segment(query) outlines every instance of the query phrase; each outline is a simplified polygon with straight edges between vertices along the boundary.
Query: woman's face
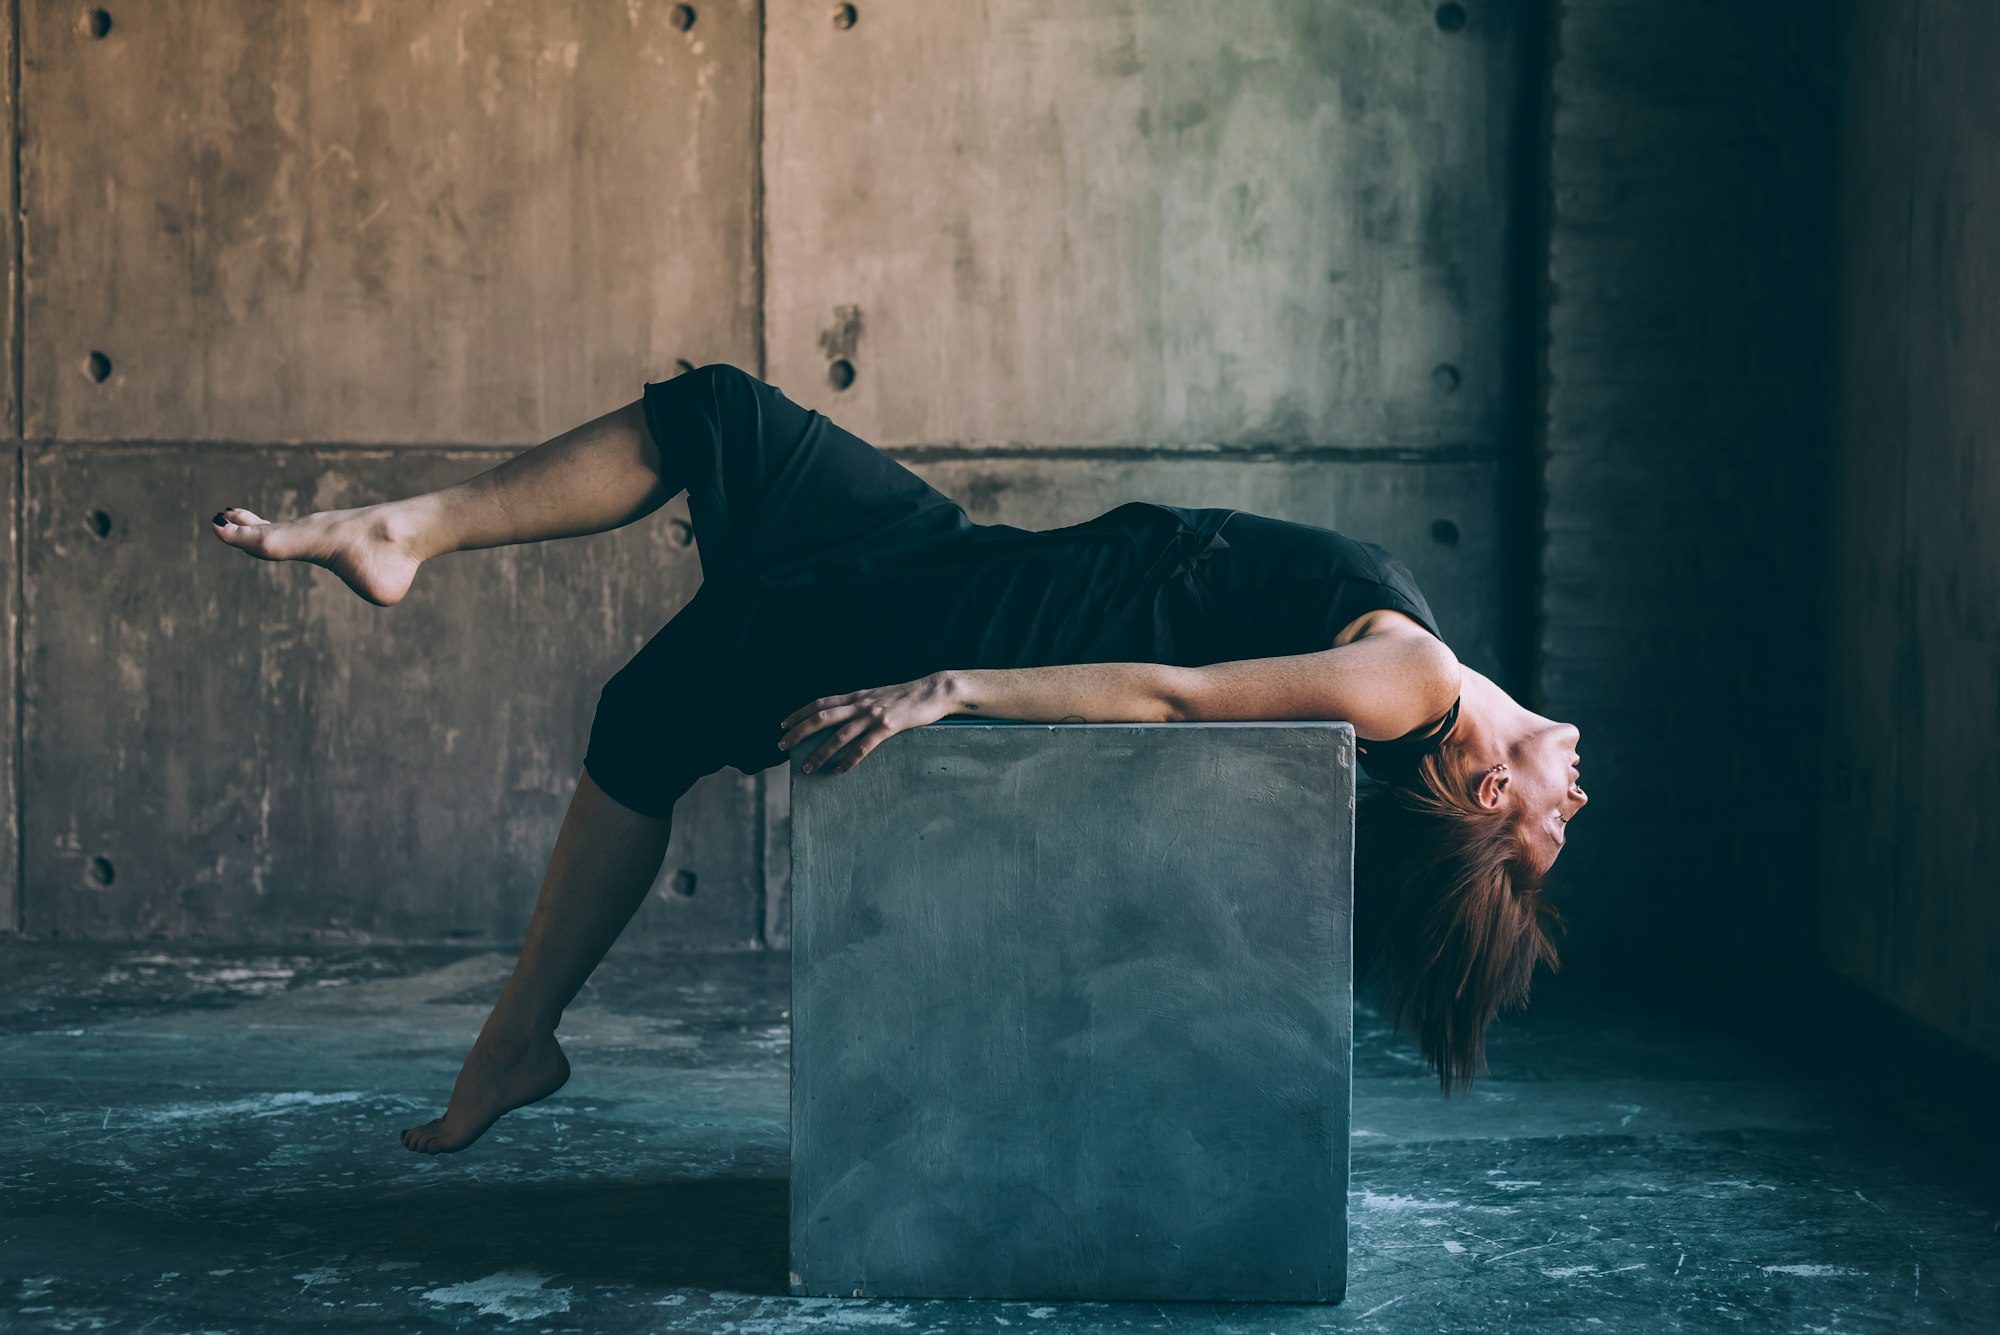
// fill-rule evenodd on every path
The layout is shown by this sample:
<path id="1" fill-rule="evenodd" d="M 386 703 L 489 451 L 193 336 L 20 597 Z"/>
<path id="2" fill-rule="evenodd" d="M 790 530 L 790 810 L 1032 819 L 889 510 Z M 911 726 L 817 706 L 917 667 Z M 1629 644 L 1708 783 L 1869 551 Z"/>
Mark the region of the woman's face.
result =
<path id="1" fill-rule="evenodd" d="M 1525 842 L 1538 865 L 1546 869 L 1562 851 L 1567 825 L 1589 800 L 1579 784 L 1579 729 L 1574 725 L 1544 720 L 1537 726 L 1520 735 L 1508 749 L 1503 794 L 1516 810 Z"/>

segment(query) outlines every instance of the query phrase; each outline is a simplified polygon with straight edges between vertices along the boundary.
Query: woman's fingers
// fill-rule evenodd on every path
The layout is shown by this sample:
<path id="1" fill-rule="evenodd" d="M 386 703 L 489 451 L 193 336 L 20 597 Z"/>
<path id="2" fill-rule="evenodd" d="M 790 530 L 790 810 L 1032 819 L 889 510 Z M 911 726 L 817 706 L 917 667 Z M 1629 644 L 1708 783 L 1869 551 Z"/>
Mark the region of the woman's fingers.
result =
<path id="1" fill-rule="evenodd" d="M 895 731 L 891 729 L 879 728 L 867 733 L 852 747 L 843 759 L 835 768 L 835 772 L 843 773 L 852 770 L 864 757 L 875 749 Z"/>
<path id="2" fill-rule="evenodd" d="M 808 719 L 813 714 L 849 703 L 856 697 L 847 694 L 816 699 L 797 709 L 780 722 L 781 728 L 791 729 L 795 724 Z"/>
<path id="3" fill-rule="evenodd" d="M 814 702 L 814 706 L 808 706 L 788 717 L 780 726 L 788 730 L 780 737 L 779 748 L 787 751 L 810 736 L 852 715 L 855 709 L 854 705 L 822 702 Z"/>
<path id="4" fill-rule="evenodd" d="M 877 721 L 870 717 L 865 716 L 851 720 L 838 729 L 830 739 L 819 747 L 803 766 L 805 772 L 812 772 L 818 769 L 845 745 L 867 731 Z"/>

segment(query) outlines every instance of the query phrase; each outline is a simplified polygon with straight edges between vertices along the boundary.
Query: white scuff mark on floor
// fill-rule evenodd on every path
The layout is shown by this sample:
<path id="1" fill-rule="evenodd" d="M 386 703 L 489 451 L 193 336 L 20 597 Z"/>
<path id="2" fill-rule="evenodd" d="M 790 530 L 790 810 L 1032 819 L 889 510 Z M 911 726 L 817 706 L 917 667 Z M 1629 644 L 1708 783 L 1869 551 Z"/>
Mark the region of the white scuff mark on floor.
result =
<path id="1" fill-rule="evenodd" d="M 840 1330 L 887 1327 L 912 1330 L 916 1324 L 907 1306 L 862 1304 L 846 1298 L 810 1297 L 775 1299 L 758 1297 L 754 1316 L 729 1321 L 724 1328 L 738 1335 L 783 1335 L 787 1332 L 825 1328 Z M 732 1295 L 711 1294 L 711 1302 Z M 1053 1307 L 1038 1310 L 1053 1314 Z"/>
<path id="2" fill-rule="evenodd" d="M 1541 1268 L 1540 1273 L 1547 1277 L 1557 1279 L 1566 1279 L 1597 1273 L 1597 1267 L 1592 1264 L 1548 1268 Z"/>
<path id="3" fill-rule="evenodd" d="M 1372 1316 L 1399 1301 L 1407 1295 L 1398 1295 L 1362 1313 L 1360 1319 L 1365 1319 Z"/>
<path id="4" fill-rule="evenodd" d="M 264 991 L 281 989 L 282 985 L 295 976 L 295 970 L 282 967 L 265 968 L 247 967 L 229 967 L 215 970 L 196 981 L 235 985 L 243 990 Z"/>
<path id="5" fill-rule="evenodd" d="M 1489 1184 L 1495 1187 L 1505 1190 L 1513 1191 L 1542 1185 L 1542 1180 L 1496 1180 Z"/>
<path id="6" fill-rule="evenodd" d="M 176 1105 L 147 1114 L 146 1120 L 154 1123 L 239 1116 L 258 1117 L 277 1116 L 307 1108 L 353 1103 L 368 1097 L 364 1091 L 350 1091 L 322 1094 L 299 1091 L 256 1096 L 220 1103 Z"/>
<path id="7" fill-rule="evenodd" d="M 1454 1240 L 1446 1240 L 1441 1244 L 1449 1254 L 1456 1255 L 1464 1254 L 1466 1247 L 1461 1243 Z"/>
<path id="8" fill-rule="evenodd" d="M 1803 1264 L 1771 1265 L 1759 1267 L 1763 1272 L 1806 1277 L 1834 1277 L 1858 1275 L 1863 1272 L 1848 1267 L 1829 1265 Z"/>
<path id="9" fill-rule="evenodd" d="M 1719 1180 L 1706 1182 L 1704 1185 L 1732 1187 L 1747 1190 L 1764 1190 L 1773 1191 L 1778 1190 L 1774 1184 L 1764 1184 L 1754 1183 L 1742 1180 Z"/>
<path id="10" fill-rule="evenodd" d="M 1390 1210 L 1430 1210 L 1454 1208 L 1460 1205 L 1460 1201 L 1426 1201 L 1414 1196 L 1396 1194 L 1382 1195 L 1364 1188 L 1360 1205 L 1367 1209 Z"/>
<path id="11" fill-rule="evenodd" d="M 470 1305 L 483 1315 L 505 1316 L 511 1321 L 530 1320 L 568 1311 L 573 1290 L 567 1288 L 550 1290 L 544 1287 L 553 1276 L 527 1269 L 500 1271 L 480 1279 L 427 1291 L 423 1296 L 426 1301 L 439 1305 Z"/>

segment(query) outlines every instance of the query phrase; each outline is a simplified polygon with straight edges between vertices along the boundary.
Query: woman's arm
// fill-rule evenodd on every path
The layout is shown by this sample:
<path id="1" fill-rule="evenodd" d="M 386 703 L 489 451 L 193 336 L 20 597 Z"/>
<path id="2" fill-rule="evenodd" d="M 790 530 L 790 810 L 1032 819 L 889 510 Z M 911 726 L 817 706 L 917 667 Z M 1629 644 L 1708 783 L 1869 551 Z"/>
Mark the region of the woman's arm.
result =
<path id="1" fill-rule="evenodd" d="M 846 771 L 891 734 L 953 714 L 1045 722 L 1155 722 L 1253 720 L 1337 720 L 1351 722 L 1362 737 L 1393 739 L 1443 714 L 1460 692 L 1461 678 L 1456 656 L 1435 636 L 1413 631 L 1374 633 L 1343 646 L 1309 654 L 1233 661 L 1192 668 L 1150 663 L 1099 663 L 1012 669 L 949 670 L 912 682 L 816 700 L 783 719 L 780 746 L 787 749 L 817 732 L 835 730 L 808 761 L 807 769 L 818 769 L 850 742 L 857 742 L 835 767 Z"/>
<path id="2" fill-rule="evenodd" d="M 1039 721 L 1124 721 L 1339 720 L 1351 722 L 1364 737 L 1393 739 L 1444 713 L 1460 692 L 1459 664 L 1447 645 L 1425 632 L 1387 632 L 1366 636 L 1347 645 L 1308 654 L 1229 661 L 1195 668 L 1147 663 L 1118 663 L 1003 670 L 966 670 L 943 673 L 952 711 Z"/>

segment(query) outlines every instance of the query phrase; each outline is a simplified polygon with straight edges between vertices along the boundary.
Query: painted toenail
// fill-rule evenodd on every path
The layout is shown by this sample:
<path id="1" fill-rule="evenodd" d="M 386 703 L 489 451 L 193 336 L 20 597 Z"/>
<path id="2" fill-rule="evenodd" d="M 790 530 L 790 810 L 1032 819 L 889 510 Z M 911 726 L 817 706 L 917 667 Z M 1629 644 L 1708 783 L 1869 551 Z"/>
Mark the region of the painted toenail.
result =
<path id="1" fill-rule="evenodd" d="M 217 525 L 226 525 L 228 521 L 226 520 L 224 512 L 218 512 L 213 518 L 211 522 Z"/>

